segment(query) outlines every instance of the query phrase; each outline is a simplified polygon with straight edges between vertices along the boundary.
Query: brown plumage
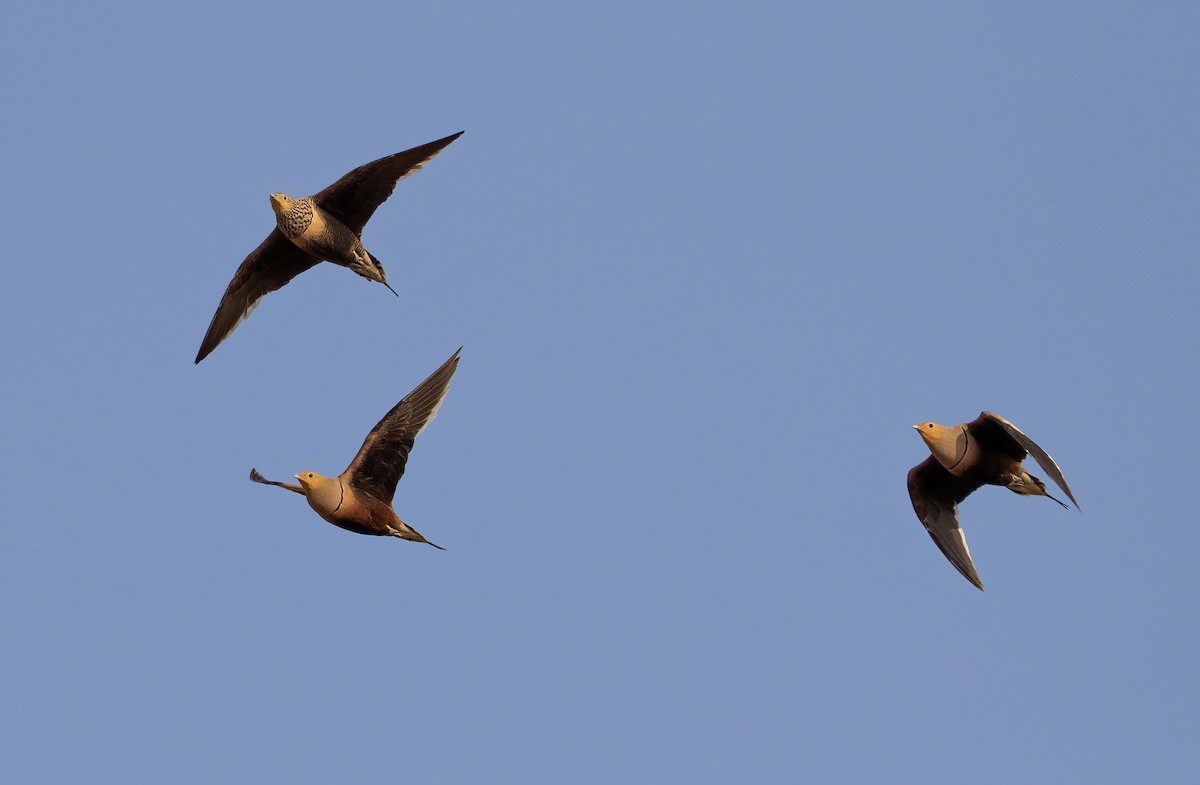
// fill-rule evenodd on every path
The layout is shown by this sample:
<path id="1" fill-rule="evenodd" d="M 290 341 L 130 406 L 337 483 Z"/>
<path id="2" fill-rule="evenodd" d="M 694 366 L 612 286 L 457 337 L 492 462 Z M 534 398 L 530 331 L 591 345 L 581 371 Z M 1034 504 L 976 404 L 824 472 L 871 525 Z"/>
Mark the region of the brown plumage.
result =
<path id="1" fill-rule="evenodd" d="M 392 505 L 393 496 L 416 438 L 435 417 L 448 391 L 450 381 L 458 365 L 461 347 L 443 365 L 392 408 L 369 433 L 354 459 L 340 476 L 328 477 L 309 471 L 294 475 L 300 485 L 266 480 L 256 469 L 251 469 L 250 480 L 280 487 L 305 496 L 311 506 L 321 517 L 339 527 L 361 534 L 395 537 L 436 546 L 397 516 Z"/>
<path id="2" fill-rule="evenodd" d="M 388 286 L 382 264 L 362 246 L 361 235 L 365 225 L 378 207 L 391 196 L 398 181 L 418 170 L 463 133 L 459 133 L 380 159 L 356 168 L 322 191 L 304 199 L 294 199 L 278 192 L 269 198 L 278 223 L 263 243 L 244 260 L 235 273 L 206 332 L 195 360 L 198 364 L 221 343 L 253 310 L 264 295 L 282 287 L 296 276 L 325 260 L 349 268 L 366 278 Z"/>
<path id="3" fill-rule="evenodd" d="M 982 412 L 977 420 L 948 428 L 928 421 L 914 426 L 931 451 L 931 456 L 908 472 L 908 489 L 915 512 L 942 553 L 971 583 L 982 590 L 983 585 L 971 559 L 965 538 L 957 517 L 957 504 L 982 485 L 1001 485 L 1018 494 L 1047 496 L 1066 508 L 1066 504 L 1048 495 L 1044 482 L 1026 472 L 1020 462 L 1030 454 L 1078 509 L 1077 503 L 1057 465 L 1049 455 L 1005 418 L 990 412 Z"/>

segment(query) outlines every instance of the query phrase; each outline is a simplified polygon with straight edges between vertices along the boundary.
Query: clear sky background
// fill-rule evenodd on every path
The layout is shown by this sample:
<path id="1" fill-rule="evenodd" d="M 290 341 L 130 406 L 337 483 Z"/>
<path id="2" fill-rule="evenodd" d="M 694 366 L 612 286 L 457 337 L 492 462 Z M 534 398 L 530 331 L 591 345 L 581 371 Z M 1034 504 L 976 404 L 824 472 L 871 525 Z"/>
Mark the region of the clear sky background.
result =
<path id="1" fill-rule="evenodd" d="M 231 782 L 594 783 L 1108 783 L 1193 781 L 1198 764 L 1196 449 L 1200 11 L 1195 3 L 460 3 L 17 4 L 0 26 L 3 264 L 0 724 L 4 781 L 31 783 Z M 273 226 L 268 193 L 312 194 L 361 163 L 465 129 L 464 135 L 378 209 L 363 237 L 401 295 L 324 264 L 273 295 L 199 367 L 191 361 L 232 272 Z M 938 552 L 911 511 L 904 475 L 929 453 L 910 425 L 970 421 L 984 408 L 1004 414 L 1057 458 L 1084 511 L 985 487 L 959 510 L 987 593 L 972 588 Z M 344 469 L 377 419 L 462 344 L 462 362 L 440 416 L 418 441 L 395 499 L 399 515 L 448 551 L 347 533 L 321 521 L 300 497 L 246 481 L 252 465 L 272 479 Z"/>

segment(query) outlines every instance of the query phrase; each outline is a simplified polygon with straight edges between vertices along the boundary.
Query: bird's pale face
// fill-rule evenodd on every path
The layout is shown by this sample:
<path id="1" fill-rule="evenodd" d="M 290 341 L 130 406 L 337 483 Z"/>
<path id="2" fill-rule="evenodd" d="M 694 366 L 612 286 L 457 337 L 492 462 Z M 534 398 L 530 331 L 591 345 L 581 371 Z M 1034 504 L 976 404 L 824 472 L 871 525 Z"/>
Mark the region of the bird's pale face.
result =
<path id="1" fill-rule="evenodd" d="M 291 208 L 293 201 L 289 196 L 281 193 L 275 193 L 270 195 L 270 202 L 273 210 L 277 215 L 282 216 L 286 214 Z"/>
<path id="2" fill-rule="evenodd" d="M 952 469 L 965 459 L 971 444 L 968 432 L 965 426 L 945 427 L 932 422 L 927 422 L 913 426 L 918 432 L 934 457 L 947 469 Z"/>
<path id="3" fill-rule="evenodd" d="M 303 472 L 294 476 L 305 490 L 308 491 L 325 478 L 314 472 Z"/>
<path id="4" fill-rule="evenodd" d="M 939 434 L 950 430 L 936 423 L 921 423 L 923 424 L 911 426 L 920 434 L 927 444 L 932 439 L 936 439 Z"/>
<path id="5" fill-rule="evenodd" d="M 926 422 L 912 426 L 920 435 L 927 445 L 931 445 L 941 440 L 951 438 L 951 429 L 942 426 L 933 422 Z"/>

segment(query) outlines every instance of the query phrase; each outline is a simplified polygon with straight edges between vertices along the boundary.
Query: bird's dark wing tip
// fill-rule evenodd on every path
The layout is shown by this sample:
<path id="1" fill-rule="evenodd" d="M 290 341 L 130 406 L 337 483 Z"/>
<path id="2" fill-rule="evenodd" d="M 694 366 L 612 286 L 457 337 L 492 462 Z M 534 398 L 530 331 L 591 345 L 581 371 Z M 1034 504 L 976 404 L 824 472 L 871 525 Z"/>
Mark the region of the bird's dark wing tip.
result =
<path id="1" fill-rule="evenodd" d="M 236 327 L 240 320 L 233 325 L 233 327 L 228 329 L 223 336 L 217 337 L 214 333 L 213 326 L 211 325 L 203 340 L 195 358 L 194 364 L 198 364 L 212 353 Z M 219 305 L 216 315 L 214 313 L 213 322 L 215 324 L 217 317 L 221 314 Z M 224 299 L 221 304 L 224 305 Z"/>

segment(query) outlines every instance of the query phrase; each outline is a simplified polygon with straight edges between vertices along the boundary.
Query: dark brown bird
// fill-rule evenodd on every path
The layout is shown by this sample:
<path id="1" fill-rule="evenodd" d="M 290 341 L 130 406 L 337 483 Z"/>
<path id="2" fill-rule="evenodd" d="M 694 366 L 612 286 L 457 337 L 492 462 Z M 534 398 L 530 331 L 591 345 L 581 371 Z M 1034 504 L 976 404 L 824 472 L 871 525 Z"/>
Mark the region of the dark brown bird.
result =
<path id="1" fill-rule="evenodd" d="M 315 195 L 298 200 L 281 193 L 271 194 L 270 201 L 278 223 L 262 244 L 245 259 L 235 273 L 206 332 L 195 360 L 198 364 L 221 343 L 249 315 L 264 295 L 282 287 L 299 274 L 325 260 L 346 267 L 368 279 L 388 286 L 382 263 L 364 248 L 361 239 L 363 228 L 378 207 L 391 196 L 398 181 L 418 170 L 464 132 L 460 132 L 439 140 L 371 162 L 355 169 Z"/>
<path id="2" fill-rule="evenodd" d="M 1004 486 L 1018 494 L 1046 496 L 1066 508 L 1066 504 L 1048 494 L 1044 482 L 1028 473 L 1020 463 L 1030 454 L 1074 504 L 1078 505 L 1057 465 L 1049 455 L 1005 418 L 990 412 L 982 412 L 977 420 L 948 428 L 929 421 L 914 426 L 933 454 L 908 472 L 908 489 L 915 512 L 942 553 L 973 585 L 982 590 L 983 585 L 971 559 L 965 538 L 957 517 L 957 504 L 984 484 Z"/>
<path id="3" fill-rule="evenodd" d="M 448 391 L 450 381 L 458 365 L 461 347 L 443 365 L 405 397 L 371 430 L 354 459 L 340 476 L 328 477 L 309 471 L 294 475 L 299 485 L 266 480 L 255 468 L 250 471 L 250 479 L 255 482 L 281 487 L 305 496 L 313 509 L 325 520 L 344 529 L 361 534 L 395 537 L 436 546 L 397 516 L 392 505 L 393 496 L 416 438 L 435 417 Z"/>

